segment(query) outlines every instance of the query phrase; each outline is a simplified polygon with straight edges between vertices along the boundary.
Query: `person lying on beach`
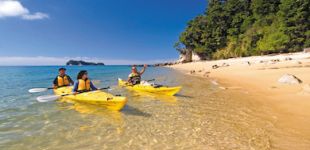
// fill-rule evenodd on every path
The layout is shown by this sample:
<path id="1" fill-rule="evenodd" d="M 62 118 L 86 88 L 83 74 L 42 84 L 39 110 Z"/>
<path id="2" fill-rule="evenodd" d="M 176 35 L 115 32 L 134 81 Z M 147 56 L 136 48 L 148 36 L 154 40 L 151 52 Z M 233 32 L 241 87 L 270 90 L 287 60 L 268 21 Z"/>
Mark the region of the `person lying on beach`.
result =
<path id="1" fill-rule="evenodd" d="M 143 68 L 140 72 L 138 71 L 135 65 L 133 66 L 132 67 L 131 71 L 133 71 L 129 74 L 127 82 L 130 84 L 134 85 L 139 84 L 140 84 L 141 80 L 141 77 L 142 75 L 145 71 L 147 67 L 146 63 Z"/>
<path id="2" fill-rule="evenodd" d="M 53 84 L 53 88 L 55 89 L 60 87 L 69 86 L 74 84 L 73 80 L 66 74 L 66 69 L 64 68 L 59 68 L 59 75 L 54 79 Z"/>
<path id="3" fill-rule="evenodd" d="M 97 89 L 88 77 L 88 72 L 85 70 L 83 70 L 79 72 L 77 78 L 77 82 L 74 84 L 73 91 L 75 94 L 83 92 L 92 91 L 97 90 Z"/>

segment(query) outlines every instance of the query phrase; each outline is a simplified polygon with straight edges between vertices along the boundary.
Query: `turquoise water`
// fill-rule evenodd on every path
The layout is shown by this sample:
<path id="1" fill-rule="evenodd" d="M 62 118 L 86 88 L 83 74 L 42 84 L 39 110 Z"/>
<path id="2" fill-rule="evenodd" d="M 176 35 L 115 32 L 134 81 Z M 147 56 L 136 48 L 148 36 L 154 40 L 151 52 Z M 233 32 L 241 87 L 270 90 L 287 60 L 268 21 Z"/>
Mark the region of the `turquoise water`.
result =
<path id="1" fill-rule="evenodd" d="M 216 85 L 211 84 L 207 79 L 187 76 L 166 68 L 148 68 L 143 78 L 148 79 L 155 78 L 157 83 L 168 85 L 182 85 L 183 89 L 177 96 L 171 97 L 156 95 L 144 95 L 123 89 L 117 86 L 117 77 L 126 78 L 130 70 L 129 66 L 121 66 L 67 67 L 67 74 L 74 79 L 79 70 L 86 69 L 92 79 L 96 81 L 96 87 L 104 87 L 109 86 L 113 89 L 108 92 L 125 96 L 129 99 L 126 107 L 120 112 L 111 111 L 92 105 L 58 102 L 38 103 L 35 97 L 47 94 L 52 94 L 52 91 L 33 94 L 27 93 L 28 89 L 36 87 L 50 87 L 57 74 L 59 66 L 50 67 L 0 67 L 0 149 L 10 150 L 41 149 L 51 150 L 58 149 L 146 149 L 253 149 L 307 149 L 310 145 L 310 138 L 303 133 L 289 128 L 278 127 L 279 120 L 282 116 L 273 110 L 270 104 L 255 100 L 252 96 L 247 96 L 244 91 L 236 91 L 222 90 Z"/>
<path id="2" fill-rule="evenodd" d="M 48 141 L 54 143 L 49 139 L 55 139 L 54 142 L 59 140 L 65 142 L 57 146 L 63 145 L 63 149 L 65 146 L 67 133 L 60 138 L 59 135 L 63 132 L 59 131 L 68 127 L 81 129 L 93 126 L 92 122 L 95 120 L 103 124 L 108 128 L 113 124 L 119 128 L 123 125 L 124 119 L 128 116 L 150 116 L 150 114 L 139 110 L 139 108 L 128 105 L 120 112 L 114 112 L 93 106 L 82 105 L 76 106 L 72 106 L 72 104 L 67 104 L 58 102 L 40 103 L 35 100 L 37 96 L 52 94 L 52 91 L 33 94 L 28 93 L 28 89 L 39 87 L 51 87 L 53 79 L 57 76 L 59 66 L 45 66 L 43 67 L 37 66 L 35 67 L 0 67 L 0 84 L 1 82 L 0 91 L 0 149 L 4 148 L 9 149 L 37 148 L 41 147 L 46 148 L 50 148 L 54 146 L 39 143 L 45 143 Z M 135 97 L 140 106 L 142 101 L 150 101 L 149 106 L 153 103 L 152 99 L 157 99 L 152 96 L 142 97 L 129 92 L 117 86 L 117 78 L 127 78 L 130 71 L 130 66 L 89 66 L 85 67 L 77 66 L 67 66 L 67 74 L 76 79 L 77 73 L 81 70 L 88 70 L 90 78 L 95 81 L 96 87 L 104 87 L 109 86 L 113 89 L 108 92 L 115 94 L 121 94 L 128 97 Z M 149 67 L 144 75 L 144 79 L 156 79 L 158 83 L 162 83 L 172 85 L 178 85 L 177 81 L 172 77 L 168 77 L 169 74 L 173 74 L 173 70 L 162 68 L 155 68 Z M 176 97 L 162 98 L 163 101 L 176 102 Z M 84 134 L 83 139 L 89 136 Z M 35 138 L 36 143 L 30 139 Z M 101 128 L 95 128 L 97 132 Z M 105 131 L 116 130 L 114 128 Z M 45 129 L 50 127 L 50 130 Z"/>
<path id="3" fill-rule="evenodd" d="M 59 66 L 51 66 L 49 67 L 0 67 L 0 76 L 3 76 L 0 79 L 1 86 L 0 88 L 1 94 L 0 92 L 1 103 L 0 108 L 2 109 L 26 107 L 35 103 L 34 99 L 36 95 L 32 95 L 27 93 L 28 89 L 36 87 L 52 87 L 52 82 L 57 75 L 58 70 Z M 77 67 L 71 66 L 67 68 L 67 74 L 71 76 L 75 81 L 77 73 L 81 70 L 88 70 L 90 77 L 94 80 L 100 80 L 100 83 L 96 86 L 103 87 L 117 85 L 117 78 L 127 78 L 128 71 L 131 69 L 127 66 L 112 66 L 94 67 Z M 156 71 L 151 71 L 155 68 L 149 68 L 149 71 L 145 73 L 145 78 L 150 79 L 160 75 L 161 74 L 165 74 L 168 70 L 162 68 L 160 72 Z"/>

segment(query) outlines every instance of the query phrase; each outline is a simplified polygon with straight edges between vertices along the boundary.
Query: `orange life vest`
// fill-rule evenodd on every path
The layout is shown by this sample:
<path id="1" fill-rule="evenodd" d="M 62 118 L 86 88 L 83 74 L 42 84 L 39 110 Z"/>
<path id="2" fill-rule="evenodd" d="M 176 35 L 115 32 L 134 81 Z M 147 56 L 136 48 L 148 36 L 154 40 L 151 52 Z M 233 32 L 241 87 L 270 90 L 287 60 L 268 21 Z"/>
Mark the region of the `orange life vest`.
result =
<path id="1" fill-rule="evenodd" d="M 58 85 L 56 85 L 60 87 L 65 86 L 69 86 L 70 84 L 70 80 L 69 82 L 68 75 L 67 77 L 66 75 L 62 77 L 60 76 L 57 77 L 58 83 L 57 81 Z"/>
<path id="2" fill-rule="evenodd" d="M 77 81 L 79 82 L 78 87 L 78 91 L 90 91 L 91 90 L 90 81 L 89 79 L 85 80 L 87 81 L 80 79 Z"/>

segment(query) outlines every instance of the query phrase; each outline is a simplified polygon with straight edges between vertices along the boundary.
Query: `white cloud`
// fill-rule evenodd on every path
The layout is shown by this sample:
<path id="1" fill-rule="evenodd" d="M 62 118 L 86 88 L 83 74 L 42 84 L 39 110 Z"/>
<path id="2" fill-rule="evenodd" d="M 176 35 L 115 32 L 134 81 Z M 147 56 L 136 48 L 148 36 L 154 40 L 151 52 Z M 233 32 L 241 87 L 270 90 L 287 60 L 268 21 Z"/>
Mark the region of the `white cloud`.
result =
<path id="1" fill-rule="evenodd" d="M 47 18 L 50 17 L 46 14 L 38 12 L 35 13 L 31 15 L 27 14 L 28 15 L 23 15 L 22 18 L 26 20 L 34 20 Z"/>
<path id="2" fill-rule="evenodd" d="M 138 60 L 134 60 L 114 59 L 92 58 L 88 57 L 51 57 L 39 56 L 29 57 L 9 56 L 0 56 L 0 66 L 37 66 L 56 65 L 65 65 L 65 63 L 69 60 L 73 59 L 74 60 L 81 60 L 93 62 L 102 62 L 108 65 L 121 65 L 140 64 L 150 64 L 166 62 L 173 61 L 173 59 L 169 60 L 150 60 L 146 61 Z"/>
<path id="3" fill-rule="evenodd" d="M 17 17 L 21 18 L 25 20 L 33 20 L 44 19 L 49 17 L 47 14 L 39 12 L 34 13 L 30 13 L 30 11 L 22 5 L 19 1 L 13 0 L 0 0 L 0 18 L 13 17 Z"/>

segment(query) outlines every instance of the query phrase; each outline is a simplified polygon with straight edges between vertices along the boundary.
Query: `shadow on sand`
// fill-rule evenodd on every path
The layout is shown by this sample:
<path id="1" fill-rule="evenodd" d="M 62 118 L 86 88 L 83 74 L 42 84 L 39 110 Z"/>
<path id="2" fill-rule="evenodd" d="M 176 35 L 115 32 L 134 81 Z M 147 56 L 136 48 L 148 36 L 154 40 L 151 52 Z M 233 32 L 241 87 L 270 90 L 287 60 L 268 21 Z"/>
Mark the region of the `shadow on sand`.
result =
<path id="1" fill-rule="evenodd" d="M 194 98 L 194 97 L 180 94 L 176 94 L 175 96 L 177 97 L 188 98 Z"/>
<path id="2" fill-rule="evenodd" d="M 124 114 L 137 116 L 146 117 L 151 117 L 151 114 L 144 112 L 134 107 L 127 105 L 126 105 L 124 109 L 122 111 Z"/>

